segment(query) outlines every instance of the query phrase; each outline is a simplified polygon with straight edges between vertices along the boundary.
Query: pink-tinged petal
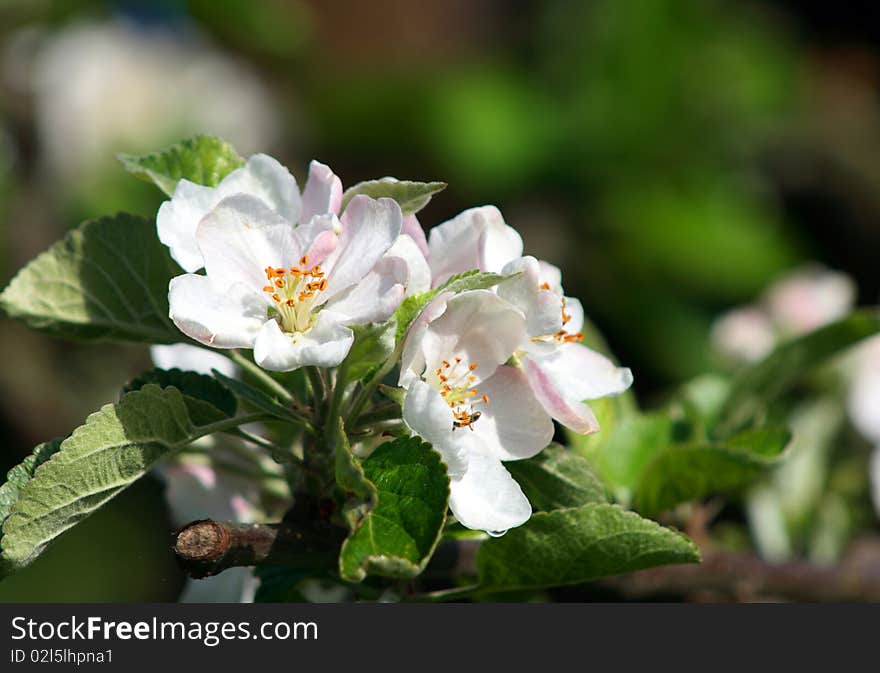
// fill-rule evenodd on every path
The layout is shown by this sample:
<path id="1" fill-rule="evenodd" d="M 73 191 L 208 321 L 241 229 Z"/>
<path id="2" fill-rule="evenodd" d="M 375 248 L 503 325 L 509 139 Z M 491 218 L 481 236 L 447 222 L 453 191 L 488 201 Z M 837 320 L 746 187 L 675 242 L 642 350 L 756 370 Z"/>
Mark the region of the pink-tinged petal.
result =
<path id="1" fill-rule="evenodd" d="M 404 300 L 405 288 L 401 281 L 406 281 L 406 268 L 402 261 L 391 258 L 383 258 L 361 282 L 331 300 L 327 305 L 327 309 L 340 316 L 341 322 L 346 325 L 354 325 L 387 321 Z"/>
<path id="2" fill-rule="evenodd" d="M 217 287 L 208 276 L 186 274 L 172 279 L 169 286 L 170 317 L 181 332 L 201 343 L 216 348 L 251 348 L 258 333 L 266 319 L 267 305 L 263 297 L 246 286 L 240 283 L 225 287 Z"/>
<path id="3" fill-rule="evenodd" d="M 711 331 L 711 341 L 714 348 L 722 357 L 735 363 L 748 362 L 756 362 L 770 353 L 777 343 L 778 335 L 768 315 L 760 308 L 748 306 L 729 311 L 716 320 Z"/>
<path id="4" fill-rule="evenodd" d="M 476 365 L 473 375 L 479 381 L 491 376 L 497 367 L 507 361 L 516 349 L 526 341 L 525 320 L 521 312 L 493 292 L 486 290 L 475 290 L 458 294 L 448 300 L 445 312 L 430 324 L 421 339 L 423 352 L 427 368 L 431 372 L 444 361 L 460 357 L 464 366 Z"/>
<path id="5" fill-rule="evenodd" d="M 517 274 L 497 286 L 498 295 L 513 304 L 526 316 L 526 330 L 529 337 L 537 337 L 556 334 L 563 328 L 562 315 L 562 293 L 541 287 L 539 262 L 535 258 L 526 256 L 507 263 L 503 268 L 502 274 Z"/>
<path id="6" fill-rule="evenodd" d="M 448 301 L 454 294 L 450 292 L 441 292 L 432 299 L 412 322 L 408 330 L 405 340 L 401 360 L 399 386 L 407 387 L 412 380 L 421 376 L 426 367 L 425 357 L 422 348 L 422 342 L 429 325 L 446 311 Z"/>
<path id="7" fill-rule="evenodd" d="M 518 484 L 498 459 L 479 449 L 478 442 L 472 441 L 467 444 L 467 470 L 462 477 L 450 480 L 450 508 L 460 523 L 469 529 L 482 530 L 497 536 L 526 522 L 531 517 L 532 507 Z"/>
<path id="8" fill-rule="evenodd" d="M 454 275 L 474 269 L 484 271 L 499 272 L 507 262 L 522 255 L 522 239 L 516 231 L 505 223 L 499 210 L 493 206 L 484 206 L 466 210 L 454 218 L 431 229 L 428 239 L 428 258 L 431 266 L 434 288 L 440 285 Z"/>
<path id="9" fill-rule="evenodd" d="M 325 300 L 343 292 L 363 279 L 391 247 L 400 234 L 402 219 L 402 214 L 398 203 L 389 197 L 376 200 L 363 195 L 357 195 L 349 203 L 340 221 L 341 229 L 337 251 L 331 258 L 329 270 L 327 274 L 328 284 L 323 296 Z"/>
<path id="10" fill-rule="evenodd" d="M 468 468 L 467 457 L 459 445 L 461 437 L 455 437 L 452 432 L 454 417 L 451 409 L 443 400 L 438 391 L 423 381 L 414 381 L 409 387 L 404 401 L 402 413 L 404 421 L 411 430 L 430 444 L 441 456 L 447 466 L 450 478 L 460 478 Z"/>
<path id="11" fill-rule="evenodd" d="M 283 332 L 276 321 L 272 320 L 265 323 L 256 338 L 254 346 L 254 357 L 257 364 L 266 369 L 274 371 L 291 371 L 303 366 L 314 366 L 326 368 L 338 366 L 346 357 L 354 340 L 353 332 L 339 321 L 339 317 L 326 310 L 319 312 L 314 325 L 307 332 L 292 334 Z"/>
<path id="12" fill-rule="evenodd" d="M 590 408 L 582 402 L 570 399 L 562 395 L 549 375 L 537 364 L 530 358 L 524 358 L 523 363 L 524 369 L 534 395 L 539 402 L 550 416 L 572 430 L 581 434 L 589 434 L 599 430 L 598 421 Z"/>
<path id="13" fill-rule="evenodd" d="M 773 285 L 767 293 L 765 300 L 768 313 L 781 331 L 787 335 L 799 335 L 813 330 L 842 317 L 851 310 L 856 297 L 856 286 L 852 279 L 845 274 L 826 270 L 821 267 L 808 267 L 787 276 Z"/>
<path id="14" fill-rule="evenodd" d="M 260 200 L 252 196 L 239 195 L 225 198 L 202 220 L 197 231 L 197 239 L 205 261 L 206 273 L 217 285 L 243 283 L 259 293 L 266 283 L 265 268 L 270 267 L 288 268 L 298 263 L 303 251 L 294 233 L 293 225 L 270 209 Z"/>
<path id="15" fill-rule="evenodd" d="M 549 445 L 554 433 L 553 421 L 535 397 L 524 373 L 514 367 L 500 366 L 494 374 L 479 385 L 478 394 L 488 396 L 488 403 L 474 406 L 482 415 L 472 426 L 472 432 L 480 447 L 499 460 L 516 460 L 532 457 Z M 455 432 L 471 432 L 467 427 Z"/>
<path id="16" fill-rule="evenodd" d="M 170 254 L 185 271 L 194 272 L 203 267 L 203 259 L 196 240 L 196 229 L 200 220 L 216 203 L 214 189 L 185 180 L 179 180 L 172 199 L 164 202 L 160 207 L 157 216 L 157 232 L 160 241 L 170 249 Z"/>
<path id="17" fill-rule="evenodd" d="M 605 356 L 578 343 L 562 343 L 553 348 L 530 350 L 529 359 L 537 363 L 553 382 L 555 386 L 566 398 L 579 401 L 595 399 L 624 392 L 632 385 L 633 379 L 631 371 L 627 368 L 618 366 Z"/>
<path id="18" fill-rule="evenodd" d="M 176 368 L 186 371 L 193 371 L 210 376 L 214 368 L 230 378 L 237 376 L 237 367 L 227 357 L 211 350 L 187 344 L 174 344 L 172 345 L 154 345 L 150 347 L 150 355 L 155 367 L 168 370 Z"/>
<path id="19" fill-rule="evenodd" d="M 402 235 L 406 235 L 412 239 L 426 259 L 429 253 L 427 239 L 424 231 L 420 223 L 414 213 L 404 217 L 401 231 Z"/>
<path id="20" fill-rule="evenodd" d="M 430 290 L 431 284 L 431 272 L 423 253 L 410 237 L 401 235 L 388 251 L 383 259 L 393 258 L 402 261 L 406 268 L 406 274 L 402 281 L 406 289 L 406 295 L 409 296 Z"/>
<path id="21" fill-rule="evenodd" d="M 299 222 L 302 208 L 301 196 L 295 179 L 286 168 L 273 158 L 264 154 L 256 154 L 249 158 L 245 166 L 232 172 L 222 180 L 216 189 L 216 203 L 227 197 L 239 194 L 249 195 L 259 199 L 270 209 L 291 223 Z"/>
<path id="22" fill-rule="evenodd" d="M 333 173 L 329 166 L 313 160 L 309 167 L 309 173 L 302 196 L 302 212 L 300 220 L 305 223 L 315 215 L 334 214 L 338 215 L 340 210 L 343 191 L 341 179 Z"/>

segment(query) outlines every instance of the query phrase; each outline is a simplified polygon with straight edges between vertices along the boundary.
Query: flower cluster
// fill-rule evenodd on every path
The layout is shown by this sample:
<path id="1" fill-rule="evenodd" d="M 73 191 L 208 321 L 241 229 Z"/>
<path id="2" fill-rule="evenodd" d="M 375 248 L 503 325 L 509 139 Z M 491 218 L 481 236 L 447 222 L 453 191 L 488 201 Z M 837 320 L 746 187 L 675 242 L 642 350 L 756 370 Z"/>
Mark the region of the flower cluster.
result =
<path id="1" fill-rule="evenodd" d="M 257 154 L 213 188 L 182 180 L 157 215 L 159 237 L 186 272 L 170 281 L 170 316 L 180 330 L 200 344 L 219 349 L 252 349 L 257 366 L 282 373 L 303 367 L 336 368 L 346 359 L 354 341 L 354 326 L 389 321 L 407 296 L 430 297 L 411 324 L 393 357 L 398 358 L 404 427 L 429 442 L 447 464 L 451 487 L 450 509 L 465 527 L 499 533 L 527 521 L 532 507 L 502 462 L 533 457 L 552 441 L 555 420 L 578 433 L 596 432 L 599 424 L 585 401 L 620 393 L 632 384 L 631 372 L 583 345 L 584 309 L 578 300 L 564 295 L 559 268 L 523 254 L 523 240 L 494 206 L 474 207 L 431 229 L 427 241 L 414 215 L 405 216 L 396 200 L 359 194 L 344 200 L 341 180 L 326 166 L 313 161 L 302 193 L 292 175 L 272 157 Z M 488 288 L 452 292 L 443 285 L 455 275 L 475 270 L 497 274 L 498 282 Z"/>

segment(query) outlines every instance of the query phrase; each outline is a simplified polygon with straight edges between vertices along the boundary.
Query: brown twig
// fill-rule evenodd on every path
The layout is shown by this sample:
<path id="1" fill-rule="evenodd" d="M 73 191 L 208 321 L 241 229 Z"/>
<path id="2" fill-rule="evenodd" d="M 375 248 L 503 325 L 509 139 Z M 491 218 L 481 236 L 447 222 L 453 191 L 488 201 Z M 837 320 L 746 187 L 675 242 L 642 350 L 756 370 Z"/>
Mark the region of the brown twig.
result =
<path id="1" fill-rule="evenodd" d="M 783 600 L 805 602 L 880 602 L 880 540 L 868 539 L 855 543 L 847 555 L 838 564 L 825 566 L 802 561 L 794 561 L 776 564 L 768 562 L 752 554 L 721 551 L 704 551 L 703 562 L 697 565 L 663 566 L 603 580 L 600 585 L 616 590 L 627 598 L 642 599 L 661 597 L 696 597 L 707 596 L 716 601 L 720 597 L 741 601 L 760 601 Z"/>
<path id="2" fill-rule="evenodd" d="M 173 550 L 182 568 L 193 578 L 201 578 L 215 575 L 230 567 L 261 565 L 281 565 L 293 567 L 319 567 L 324 563 L 334 563 L 342 537 L 342 530 L 329 524 L 320 523 L 305 529 L 288 520 L 278 524 L 247 524 L 209 520 L 200 520 L 187 525 L 175 535 Z"/>

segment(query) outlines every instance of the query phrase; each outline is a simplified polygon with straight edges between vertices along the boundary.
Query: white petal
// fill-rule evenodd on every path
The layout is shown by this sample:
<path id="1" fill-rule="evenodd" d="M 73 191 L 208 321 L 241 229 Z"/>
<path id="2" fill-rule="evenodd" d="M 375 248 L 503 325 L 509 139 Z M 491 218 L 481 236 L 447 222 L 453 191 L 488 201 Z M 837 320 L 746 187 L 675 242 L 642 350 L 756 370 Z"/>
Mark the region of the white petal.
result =
<path id="1" fill-rule="evenodd" d="M 539 260 L 539 277 L 540 283 L 547 283 L 554 292 L 563 293 L 562 284 L 562 277 L 561 270 L 557 267 L 543 260 Z"/>
<path id="2" fill-rule="evenodd" d="M 770 353 L 776 344 L 778 337 L 771 320 L 764 310 L 756 307 L 747 306 L 729 311 L 718 318 L 712 327 L 711 334 L 711 341 L 714 348 L 723 357 L 733 362 L 756 362 Z"/>
<path id="3" fill-rule="evenodd" d="M 515 306 L 526 316 L 526 328 L 528 336 L 537 337 L 555 334 L 563 328 L 562 317 L 562 294 L 550 289 L 541 289 L 540 270 L 539 262 L 535 258 L 527 256 L 513 260 L 505 265 L 502 272 L 506 274 L 519 274 L 497 285 L 497 294 Z"/>
<path id="4" fill-rule="evenodd" d="M 627 368 L 619 367 L 606 357 L 578 343 L 564 343 L 553 348 L 530 351 L 529 359 L 538 364 L 550 378 L 554 385 L 565 398 L 579 401 L 596 399 L 623 392 L 631 386 L 633 379 L 631 371 Z"/>
<path id="5" fill-rule="evenodd" d="M 514 460 L 532 457 L 549 445 L 555 432 L 551 418 L 535 397 L 523 372 L 511 366 L 500 366 L 491 377 L 481 383 L 478 392 L 488 396 L 489 402 L 476 407 L 483 415 L 472 425 L 473 434 L 481 448 L 500 460 Z M 455 432 L 471 432 L 466 427 Z"/>
<path id="6" fill-rule="evenodd" d="M 584 312 L 582 304 L 578 299 L 571 297 L 565 297 L 565 313 L 569 316 L 569 321 L 564 324 L 564 329 L 570 334 L 576 334 L 582 330 L 584 325 Z"/>
<path id="7" fill-rule="evenodd" d="M 182 332 L 199 342 L 217 348 L 252 348 L 258 332 L 266 319 L 267 305 L 262 296 L 241 283 L 225 287 L 217 287 L 207 276 L 187 274 L 172 279 L 169 286 L 170 318 Z"/>
<path id="8" fill-rule="evenodd" d="M 847 406 L 852 423 L 863 436 L 873 443 L 880 443 L 880 337 L 875 337 L 864 342 L 855 355 L 857 366 L 850 387 Z"/>
<path id="9" fill-rule="evenodd" d="M 796 335 L 808 332 L 844 316 L 853 306 L 857 289 L 853 280 L 845 274 L 826 270 L 821 267 L 809 267 L 789 275 L 772 285 L 765 297 L 765 303 L 769 314 L 780 329 L 787 335 Z"/>
<path id="10" fill-rule="evenodd" d="M 470 529 L 483 530 L 496 535 L 523 524 L 530 518 L 532 511 L 531 506 L 518 484 L 499 460 L 480 450 L 474 441 L 468 445 L 467 456 L 468 466 L 463 478 L 450 480 L 450 508 L 460 523 Z"/>
<path id="11" fill-rule="evenodd" d="M 392 257 L 403 261 L 406 267 L 406 276 L 402 282 L 405 286 L 407 296 L 428 291 L 431 286 L 431 272 L 427 260 L 418 245 L 409 236 L 401 235 L 388 251 L 385 258 Z"/>
<path id="12" fill-rule="evenodd" d="M 450 276 L 474 269 L 486 271 L 483 267 L 483 252 L 480 248 L 484 234 L 489 222 L 501 219 L 501 214 L 495 206 L 483 206 L 479 208 L 470 208 L 432 229 L 428 234 L 428 260 L 431 265 L 431 272 L 434 287 L 445 283 Z"/>
<path id="13" fill-rule="evenodd" d="M 599 423 L 592 411 L 587 405 L 578 400 L 568 398 L 559 390 L 546 372 L 530 358 L 523 358 L 523 366 L 533 392 L 536 398 L 550 416 L 572 430 L 581 434 L 589 434 L 599 430 Z"/>
<path id="14" fill-rule="evenodd" d="M 258 292 L 266 283 L 265 269 L 269 266 L 287 268 L 296 264 L 304 251 L 294 232 L 293 225 L 270 209 L 260 200 L 252 196 L 236 195 L 222 200 L 198 225 L 197 237 L 205 262 L 206 273 L 218 284 L 244 283 Z"/>
<path id="15" fill-rule="evenodd" d="M 327 309 L 340 316 L 345 325 L 362 324 L 387 321 L 404 299 L 407 268 L 402 260 L 385 256 L 361 281 L 333 299 L 327 305 Z"/>
<path id="16" fill-rule="evenodd" d="M 305 333 L 290 334 L 282 331 L 275 319 L 265 323 L 256 338 L 254 349 L 254 357 L 257 364 L 266 369 L 274 371 L 291 371 L 303 366 L 314 366 L 326 368 L 337 366 L 344 360 L 350 349 L 354 338 L 352 330 L 340 323 L 339 317 L 326 310 L 319 312 L 315 324 Z"/>
<path id="17" fill-rule="evenodd" d="M 427 240 L 423 228 L 414 213 L 403 217 L 402 229 L 401 233 L 411 238 L 421 252 L 426 259 L 429 253 Z"/>
<path id="18" fill-rule="evenodd" d="M 224 198 L 237 194 L 246 194 L 260 199 L 266 206 L 293 224 L 299 221 L 302 208 L 301 197 L 296 181 L 289 171 L 275 159 L 265 154 L 256 154 L 249 158 L 245 166 L 232 172 L 222 180 L 217 189 L 216 204 Z"/>
<path id="19" fill-rule="evenodd" d="M 436 295 L 422 310 L 412 322 L 408 330 L 401 358 L 399 385 L 407 388 L 412 380 L 419 377 L 425 371 L 426 365 L 422 344 L 426 332 L 430 324 L 445 312 L 449 298 L 454 294 L 450 292 L 443 292 Z"/>
<path id="20" fill-rule="evenodd" d="M 493 373 L 497 367 L 507 361 L 515 350 L 526 340 L 524 317 L 517 309 L 491 291 L 475 290 L 456 295 L 448 300 L 445 312 L 429 325 L 422 338 L 422 347 L 427 368 L 432 371 L 444 360 L 460 357 L 465 365 L 478 365 L 473 374 L 481 381 Z"/>
<path id="21" fill-rule="evenodd" d="M 300 218 L 301 222 L 306 222 L 315 215 L 332 214 L 339 214 L 343 192 L 341 179 L 333 173 L 329 166 L 313 160 L 310 164 L 308 178 L 302 196 L 302 212 Z"/>
<path id="22" fill-rule="evenodd" d="M 499 273 L 506 263 L 521 256 L 523 252 L 523 242 L 521 236 L 516 230 L 505 223 L 499 210 L 493 208 L 494 212 L 487 219 L 487 226 L 481 238 L 482 260 L 481 270 Z"/>
<path id="23" fill-rule="evenodd" d="M 154 345 L 150 347 L 150 354 L 154 365 L 158 368 L 167 370 L 176 368 L 186 371 L 192 371 L 210 376 L 213 368 L 231 378 L 236 376 L 237 368 L 228 358 L 214 351 L 187 344 L 175 344 L 173 345 Z"/>
<path id="24" fill-rule="evenodd" d="M 215 204 L 214 189 L 185 180 L 180 180 L 175 189 L 172 199 L 164 202 L 160 207 L 157 216 L 157 231 L 159 239 L 163 244 L 169 247 L 171 255 L 186 272 L 194 272 L 203 267 L 203 259 L 196 240 L 196 229 L 200 220 Z"/>
<path id="25" fill-rule="evenodd" d="M 463 436 L 455 437 L 452 430 L 454 418 L 452 411 L 440 395 L 438 391 L 423 381 L 415 381 L 410 385 L 405 398 L 402 412 L 404 421 L 411 430 L 430 444 L 441 456 L 447 466 L 450 478 L 460 478 L 467 469 L 467 458 L 459 444 Z"/>
<path id="26" fill-rule="evenodd" d="M 349 203 L 340 221 L 342 229 L 336 253 L 332 256 L 332 260 L 327 276 L 328 282 L 327 289 L 322 293 L 325 300 L 344 291 L 362 280 L 383 256 L 393 244 L 400 234 L 402 217 L 399 205 L 393 199 L 385 198 L 375 200 L 363 195 L 357 195 Z"/>

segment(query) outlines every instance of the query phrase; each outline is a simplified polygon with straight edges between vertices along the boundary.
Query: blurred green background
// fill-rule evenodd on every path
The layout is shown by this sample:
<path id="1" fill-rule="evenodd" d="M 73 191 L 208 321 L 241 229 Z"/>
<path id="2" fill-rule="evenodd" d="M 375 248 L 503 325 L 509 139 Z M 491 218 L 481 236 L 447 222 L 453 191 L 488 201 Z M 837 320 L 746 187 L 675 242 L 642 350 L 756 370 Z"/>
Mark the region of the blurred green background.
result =
<path id="1" fill-rule="evenodd" d="M 494 202 L 523 234 L 529 253 L 552 261 L 565 270 L 567 293 L 579 297 L 622 361 L 635 370 L 637 395 L 648 404 L 672 386 L 716 366 L 708 342 L 711 322 L 725 308 L 753 300 L 774 278 L 807 260 L 817 260 L 855 276 L 863 303 L 880 295 L 876 260 L 880 242 L 880 26 L 873 3 L 776 2 L 703 0 L 467 1 L 415 3 L 404 0 L 228 0 L 100 1 L 6 0 L 0 4 L 0 275 L 4 284 L 18 268 L 82 220 L 122 209 L 153 216 L 162 198 L 155 189 L 126 175 L 113 159 L 117 152 L 148 152 L 198 131 L 222 135 L 244 154 L 265 150 L 288 165 L 301 182 L 311 157 L 330 164 L 347 184 L 378 176 L 449 181 L 449 188 L 419 216 L 426 229 L 471 206 Z M 159 481 L 145 480 L 65 537 L 28 570 L 0 584 L 0 600 L 175 600 L 183 583 L 168 549 L 170 527 Z M 48 339 L 8 320 L 0 321 L 0 423 L 3 435 L 0 468 L 6 471 L 42 439 L 69 433 L 87 414 L 115 398 L 122 383 L 150 365 L 146 348 L 78 345 Z M 72 562 L 75 576 L 55 570 Z"/>

